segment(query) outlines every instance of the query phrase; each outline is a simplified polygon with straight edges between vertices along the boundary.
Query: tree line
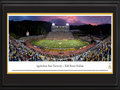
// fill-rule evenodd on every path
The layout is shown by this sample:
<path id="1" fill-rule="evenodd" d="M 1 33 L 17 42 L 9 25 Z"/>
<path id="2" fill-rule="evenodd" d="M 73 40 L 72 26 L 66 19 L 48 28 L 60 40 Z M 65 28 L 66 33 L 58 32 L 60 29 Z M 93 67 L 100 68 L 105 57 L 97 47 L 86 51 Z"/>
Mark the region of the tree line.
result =
<path id="1" fill-rule="evenodd" d="M 9 21 L 9 31 L 11 35 L 15 35 L 19 37 L 27 36 L 26 35 L 27 30 L 30 34 L 31 35 L 46 35 L 51 31 L 51 27 L 52 23 L 43 21 L 35 21 L 26 20 L 22 21 Z M 76 29 L 80 31 L 81 32 L 72 32 L 77 34 L 81 35 L 80 34 L 86 35 L 90 35 L 103 36 L 107 36 L 111 35 L 111 24 L 103 24 L 94 26 L 89 24 L 85 24 L 87 25 L 70 25 L 70 30 L 76 30 Z"/>

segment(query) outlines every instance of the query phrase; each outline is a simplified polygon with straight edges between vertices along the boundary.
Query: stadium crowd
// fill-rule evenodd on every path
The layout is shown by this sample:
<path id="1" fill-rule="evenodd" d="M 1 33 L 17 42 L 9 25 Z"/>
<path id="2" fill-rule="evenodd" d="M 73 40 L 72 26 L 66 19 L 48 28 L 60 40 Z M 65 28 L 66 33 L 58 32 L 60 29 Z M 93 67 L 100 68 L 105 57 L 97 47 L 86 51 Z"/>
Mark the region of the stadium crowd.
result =
<path id="1" fill-rule="evenodd" d="M 102 41 L 95 46 L 90 49 L 86 52 L 82 53 L 78 53 L 77 55 L 61 56 L 56 56 L 44 54 L 33 50 L 27 47 L 24 43 L 25 42 L 21 40 L 17 40 L 13 38 L 10 38 L 9 43 L 9 61 L 111 61 L 111 42 L 110 38 L 108 38 L 103 41 Z"/>
<path id="2" fill-rule="evenodd" d="M 78 60 L 87 61 L 111 61 L 111 40 L 109 39 L 105 39 L 107 40 L 103 41 L 95 46 L 95 47 L 92 48 L 88 51 L 80 55 Z"/>

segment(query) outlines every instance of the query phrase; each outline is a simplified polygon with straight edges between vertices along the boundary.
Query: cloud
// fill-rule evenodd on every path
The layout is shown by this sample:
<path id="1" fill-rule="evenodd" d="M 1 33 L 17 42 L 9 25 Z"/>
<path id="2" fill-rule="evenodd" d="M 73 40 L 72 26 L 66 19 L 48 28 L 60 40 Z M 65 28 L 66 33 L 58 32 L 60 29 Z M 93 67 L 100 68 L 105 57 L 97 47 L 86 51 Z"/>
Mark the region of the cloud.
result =
<path id="1" fill-rule="evenodd" d="M 66 25 L 67 21 L 63 19 L 52 19 L 50 22 L 54 23 L 59 26 L 63 26 Z"/>
<path id="2" fill-rule="evenodd" d="M 65 23 L 69 23 L 71 25 L 76 25 L 91 24 L 95 25 L 109 23 L 110 25 L 111 21 L 111 16 L 10 16 L 10 20 L 19 21 L 25 20 L 40 21 L 44 21 L 57 23 L 59 25 L 64 25 Z"/>

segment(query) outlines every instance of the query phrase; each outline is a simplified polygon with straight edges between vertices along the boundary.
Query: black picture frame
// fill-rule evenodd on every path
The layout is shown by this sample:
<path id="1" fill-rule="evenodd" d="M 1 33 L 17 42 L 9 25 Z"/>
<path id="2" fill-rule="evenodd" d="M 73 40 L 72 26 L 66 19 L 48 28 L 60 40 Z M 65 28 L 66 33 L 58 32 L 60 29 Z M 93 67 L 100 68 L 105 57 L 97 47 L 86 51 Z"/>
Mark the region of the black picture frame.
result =
<path id="1" fill-rule="evenodd" d="M 0 90 L 5 89 L 19 90 L 28 89 L 34 89 L 32 90 L 39 89 L 37 90 L 46 89 L 56 89 L 54 90 L 61 89 L 79 89 L 113 89 L 120 89 L 120 64 L 119 66 L 120 60 L 120 54 L 119 56 L 120 50 L 120 41 L 119 43 L 120 37 L 120 30 L 119 32 L 120 26 L 119 27 L 120 20 L 120 1 L 118 0 L 65 0 L 67 1 L 61 0 L 34 0 L 1 0 L 0 3 L 0 20 L 1 18 L 0 24 L 1 28 L 0 33 L 0 71 Z M 49 13 L 53 12 L 58 13 L 64 13 L 68 12 L 77 13 L 75 12 L 89 13 L 93 12 L 100 13 L 106 13 L 111 12 L 114 14 L 113 19 L 113 44 L 114 42 L 113 51 L 113 58 L 114 56 L 113 63 L 113 69 L 114 73 L 112 74 L 73 74 L 57 74 L 59 75 L 53 74 L 11 74 L 7 74 L 7 57 L 6 52 L 7 54 L 7 47 L 6 49 L 7 43 L 7 15 L 8 11 L 10 13 L 16 13 L 14 12 L 21 13 L 31 13 L 29 12 L 36 13 L 38 12 Z"/>

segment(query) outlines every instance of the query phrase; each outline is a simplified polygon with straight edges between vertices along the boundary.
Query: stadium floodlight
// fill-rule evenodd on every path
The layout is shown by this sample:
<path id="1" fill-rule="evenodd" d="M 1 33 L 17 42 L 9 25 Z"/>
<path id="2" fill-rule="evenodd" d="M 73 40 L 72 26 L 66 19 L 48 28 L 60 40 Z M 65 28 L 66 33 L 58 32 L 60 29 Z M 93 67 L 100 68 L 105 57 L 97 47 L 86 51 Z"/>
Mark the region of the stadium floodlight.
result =
<path id="1" fill-rule="evenodd" d="M 66 26 L 69 26 L 69 23 L 66 23 Z"/>
<path id="2" fill-rule="evenodd" d="M 27 30 L 26 35 L 27 36 L 29 36 L 29 32 Z"/>
<path id="3" fill-rule="evenodd" d="M 55 23 L 52 23 L 52 26 L 55 26 Z"/>

